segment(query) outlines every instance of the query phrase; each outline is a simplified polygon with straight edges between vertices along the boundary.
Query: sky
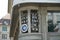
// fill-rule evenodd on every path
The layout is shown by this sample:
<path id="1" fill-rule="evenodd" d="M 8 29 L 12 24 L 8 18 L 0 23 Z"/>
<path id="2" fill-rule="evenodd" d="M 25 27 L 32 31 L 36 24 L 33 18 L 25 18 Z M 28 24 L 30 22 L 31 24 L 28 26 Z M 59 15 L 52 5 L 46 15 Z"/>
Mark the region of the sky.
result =
<path id="1" fill-rule="evenodd" d="M 8 0 L 0 0 L 0 19 L 5 16 L 8 12 Z"/>

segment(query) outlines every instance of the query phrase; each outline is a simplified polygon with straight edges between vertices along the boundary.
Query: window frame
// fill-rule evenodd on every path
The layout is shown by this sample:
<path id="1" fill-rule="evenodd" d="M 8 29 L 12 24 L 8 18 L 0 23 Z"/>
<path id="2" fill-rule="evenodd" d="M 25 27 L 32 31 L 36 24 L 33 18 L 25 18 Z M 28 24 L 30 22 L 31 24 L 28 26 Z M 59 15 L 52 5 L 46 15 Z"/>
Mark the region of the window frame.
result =
<path id="1" fill-rule="evenodd" d="M 41 17 L 40 14 L 40 10 L 38 8 L 40 7 L 32 6 L 26 6 L 28 7 L 23 7 L 19 9 L 19 21 L 21 22 L 21 15 L 21 11 L 27 10 L 28 12 L 29 17 L 28 15 L 29 18 L 28 19 L 29 23 L 28 21 L 29 28 L 28 29 L 28 33 L 31 33 L 31 26 L 30 28 L 31 25 L 30 19 L 31 20 L 30 16 L 31 18 L 30 14 L 30 10 L 37 10 L 39 15 L 37 16 L 40 17 Z M 41 28 L 40 30 L 41 26 L 41 22 L 40 23 L 41 19 L 39 18 L 39 23 L 40 25 L 38 25 L 40 31 L 37 33 L 41 33 Z M 20 23 L 19 22 L 19 26 L 21 26 L 21 23 Z M 23 34 L 21 32 L 20 30 L 20 34 Z M 20 27 L 19 29 L 21 30 Z M 32 8 L 31 9 L 31 7 L 32 7 Z M 30 25 L 29 26 L 29 24 L 30 24 Z M 34 31 L 34 33 L 35 33 L 35 32 Z"/>
<path id="2" fill-rule="evenodd" d="M 38 10 L 32 10 L 34 9 L 30 10 L 30 20 L 31 28 L 30 26 L 31 30 L 31 33 L 39 33 L 39 16 Z M 31 11 L 37 11 L 38 21 L 38 28 L 37 26 L 38 30 L 38 31 L 32 32 L 32 18 L 31 13 L 32 15 Z M 35 15 L 34 14 L 34 16 L 35 16 Z"/>
<path id="3" fill-rule="evenodd" d="M 47 13 L 52 13 L 52 14 L 56 13 L 60 13 L 60 11 L 56 11 L 58 10 L 54 11 L 50 10 L 51 11 L 47 11 Z M 48 32 L 51 36 L 52 34 L 55 35 L 55 33 L 58 35 L 59 35 L 59 32 L 52 32 Z M 56 16 L 57 16 L 57 15 L 56 14 Z M 48 20 L 47 19 L 47 21 L 48 21 Z"/>
<path id="4" fill-rule="evenodd" d="M 2 25 L 2 31 L 5 32 L 7 31 L 7 25 Z"/>

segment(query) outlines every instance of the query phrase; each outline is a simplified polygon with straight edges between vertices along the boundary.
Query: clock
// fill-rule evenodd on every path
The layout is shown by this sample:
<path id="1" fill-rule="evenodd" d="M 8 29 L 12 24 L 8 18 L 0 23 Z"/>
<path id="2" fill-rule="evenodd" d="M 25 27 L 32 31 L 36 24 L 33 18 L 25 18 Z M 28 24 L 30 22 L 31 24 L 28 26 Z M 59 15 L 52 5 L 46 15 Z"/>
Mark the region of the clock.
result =
<path id="1" fill-rule="evenodd" d="M 6 21 L 2 22 L 6 25 L 8 25 L 8 22 Z"/>

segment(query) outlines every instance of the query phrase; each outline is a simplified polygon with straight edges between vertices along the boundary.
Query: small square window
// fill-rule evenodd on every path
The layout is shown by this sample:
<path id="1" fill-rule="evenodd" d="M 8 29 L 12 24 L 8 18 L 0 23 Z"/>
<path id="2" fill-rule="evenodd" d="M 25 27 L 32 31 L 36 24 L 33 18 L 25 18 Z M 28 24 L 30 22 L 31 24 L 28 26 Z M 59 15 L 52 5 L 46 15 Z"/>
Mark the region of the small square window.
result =
<path id="1" fill-rule="evenodd" d="M 7 31 L 7 26 L 5 25 L 2 26 L 2 31 Z"/>

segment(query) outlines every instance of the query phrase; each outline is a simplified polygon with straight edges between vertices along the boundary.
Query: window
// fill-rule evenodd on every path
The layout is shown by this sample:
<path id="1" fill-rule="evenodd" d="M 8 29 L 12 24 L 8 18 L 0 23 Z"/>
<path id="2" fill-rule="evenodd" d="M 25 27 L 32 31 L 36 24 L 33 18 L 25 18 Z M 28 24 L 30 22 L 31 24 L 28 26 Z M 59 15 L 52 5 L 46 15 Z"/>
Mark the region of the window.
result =
<path id="1" fill-rule="evenodd" d="M 7 26 L 5 25 L 2 26 L 2 31 L 7 31 Z"/>
<path id="2" fill-rule="evenodd" d="M 21 30 L 22 28 L 22 33 L 27 33 L 28 31 L 27 27 L 28 21 L 27 11 L 25 10 L 26 11 L 22 11 L 21 14 L 21 26 L 22 24 Z"/>
<path id="3" fill-rule="evenodd" d="M 59 32 L 60 30 L 60 12 L 49 12 L 48 15 L 48 32 Z M 49 14 L 50 14 L 50 15 L 49 16 Z"/>
<path id="4" fill-rule="evenodd" d="M 38 15 L 37 10 L 31 10 L 31 18 L 30 16 L 31 20 L 31 32 L 33 33 L 34 32 L 38 32 L 39 30 L 39 25 L 38 27 L 39 23 L 38 20 L 39 22 L 38 17 Z"/>
<path id="5" fill-rule="evenodd" d="M 2 34 L 2 39 L 7 39 L 7 34 Z"/>
<path id="6" fill-rule="evenodd" d="M 29 33 L 27 32 L 31 33 L 29 32 L 34 33 L 39 33 L 39 15 L 38 17 L 39 13 L 38 15 L 38 9 L 30 9 L 28 10 L 20 10 L 20 27 L 21 25 L 20 29 L 21 31 L 19 32 L 24 33 Z"/>
<path id="7" fill-rule="evenodd" d="M 52 20 L 53 19 L 52 14 L 53 13 L 48 13 L 48 20 Z"/>
<path id="8" fill-rule="evenodd" d="M 60 21 L 60 15 L 57 15 L 57 21 Z"/>

